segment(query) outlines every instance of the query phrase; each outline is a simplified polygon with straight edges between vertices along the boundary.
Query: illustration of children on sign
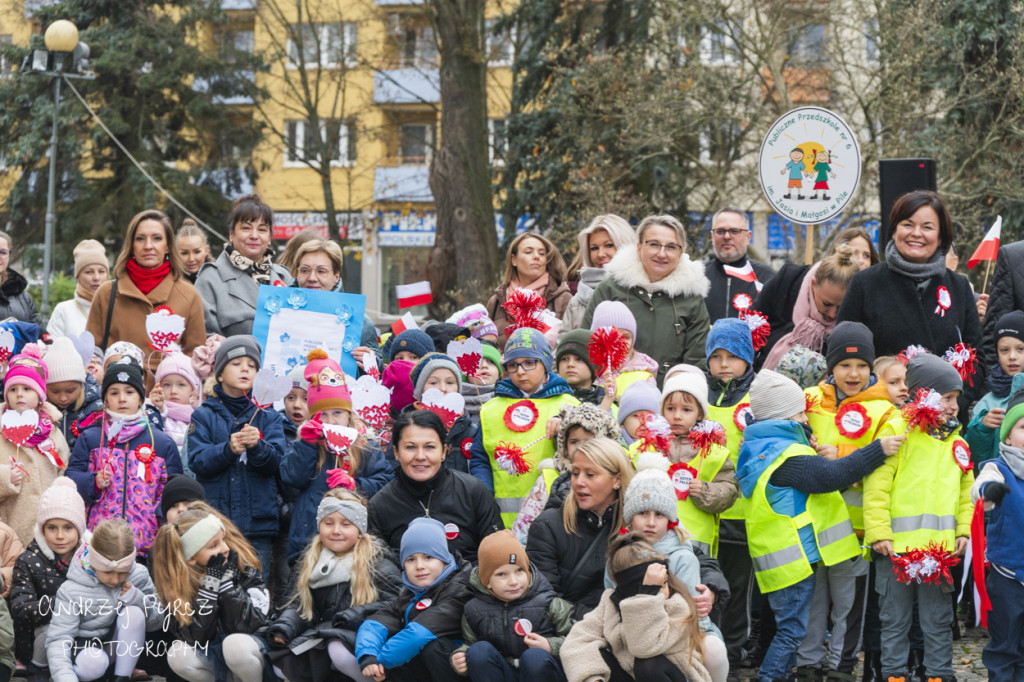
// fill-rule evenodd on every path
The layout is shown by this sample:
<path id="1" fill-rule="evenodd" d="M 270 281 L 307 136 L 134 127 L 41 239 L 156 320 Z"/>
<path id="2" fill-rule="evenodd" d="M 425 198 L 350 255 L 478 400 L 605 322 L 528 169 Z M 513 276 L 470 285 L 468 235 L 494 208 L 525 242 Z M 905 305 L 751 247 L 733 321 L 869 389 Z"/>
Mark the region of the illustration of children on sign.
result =
<path id="1" fill-rule="evenodd" d="M 831 151 L 820 148 L 820 143 L 804 143 L 790 150 L 789 160 L 781 171 L 781 175 L 788 175 L 787 193 L 783 195 L 783 199 L 792 199 L 792 191 L 796 188 L 796 199 L 803 200 L 808 198 L 802 192 L 804 177 L 809 181 L 814 180 L 813 190 L 814 194 L 808 199 L 817 200 L 821 191 L 821 198 L 826 201 L 830 200 L 828 182 L 830 178 L 834 180 L 836 176 L 832 166 L 832 156 Z"/>
<path id="2" fill-rule="evenodd" d="M 821 150 L 816 155 L 816 162 L 812 170 L 816 173 L 815 182 L 813 189 L 815 193 L 810 199 L 814 200 L 818 199 L 818 192 L 820 189 L 823 193 L 822 199 L 826 201 L 830 200 L 828 193 L 829 188 L 828 181 L 829 177 L 835 180 L 836 174 L 832 171 L 831 162 L 831 151 Z"/>
<path id="3" fill-rule="evenodd" d="M 787 192 L 783 198 L 788 199 L 792 199 L 792 189 L 797 188 L 797 199 L 802 200 L 806 198 L 800 191 L 802 188 L 802 181 L 804 173 L 804 152 L 799 148 L 793 148 L 789 155 L 790 160 L 780 174 L 786 174 L 788 170 L 788 179 Z"/>

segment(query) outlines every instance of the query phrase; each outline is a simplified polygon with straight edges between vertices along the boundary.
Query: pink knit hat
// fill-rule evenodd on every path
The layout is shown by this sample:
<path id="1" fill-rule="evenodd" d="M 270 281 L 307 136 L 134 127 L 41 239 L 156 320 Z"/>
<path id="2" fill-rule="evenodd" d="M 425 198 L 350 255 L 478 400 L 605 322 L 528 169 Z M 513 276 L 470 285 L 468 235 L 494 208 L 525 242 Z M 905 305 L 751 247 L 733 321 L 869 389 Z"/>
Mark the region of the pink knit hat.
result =
<path id="1" fill-rule="evenodd" d="M 45 523 L 52 519 L 63 519 L 73 524 L 79 532 L 80 538 L 84 535 L 86 526 L 85 504 L 79 493 L 73 480 L 65 476 L 58 476 L 40 496 L 37 518 L 37 528 L 41 533 Z"/>
<path id="2" fill-rule="evenodd" d="M 178 375 L 185 379 L 197 393 L 200 389 L 200 381 L 198 376 L 193 368 L 191 359 L 182 353 L 178 352 L 172 352 L 163 359 L 156 370 L 155 377 L 156 384 L 159 385 L 167 375 Z"/>
<path id="3" fill-rule="evenodd" d="M 305 378 L 309 383 L 307 394 L 308 410 L 311 415 L 327 410 L 340 409 L 352 412 L 351 393 L 346 384 L 344 373 L 336 361 L 328 357 L 326 352 L 321 349 L 315 349 L 307 355 L 308 362 L 304 374 Z"/>
<path id="4" fill-rule="evenodd" d="M 48 373 L 45 363 L 38 357 L 24 353 L 13 357 L 10 362 L 8 371 L 4 379 L 4 392 L 5 398 L 8 390 L 15 385 L 24 385 L 38 394 L 41 403 L 46 401 L 46 380 Z"/>
<path id="5" fill-rule="evenodd" d="M 415 363 L 410 361 L 402 360 L 395 360 L 388 364 L 382 375 L 381 383 L 385 386 L 392 389 L 391 400 L 392 408 L 396 413 L 415 401 L 413 386 L 410 375 Z"/>

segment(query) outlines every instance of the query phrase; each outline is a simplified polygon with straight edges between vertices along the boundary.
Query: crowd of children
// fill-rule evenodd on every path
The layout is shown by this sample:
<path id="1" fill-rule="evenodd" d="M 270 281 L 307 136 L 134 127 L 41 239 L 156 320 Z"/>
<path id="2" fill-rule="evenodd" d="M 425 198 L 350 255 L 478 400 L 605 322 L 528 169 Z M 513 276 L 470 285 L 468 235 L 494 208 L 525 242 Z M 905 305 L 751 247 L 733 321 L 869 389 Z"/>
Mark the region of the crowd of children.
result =
<path id="1" fill-rule="evenodd" d="M 92 359 L 67 338 L 25 347 L 6 362 L 0 436 L 0 675 L 63 682 L 143 679 L 142 669 L 195 682 L 286 680 L 529 680 L 539 682 L 650 679 L 726 682 L 752 661 L 762 682 L 788 679 L 851 682 L 863 652 L 865 680 L 952 682 L 953 583 L 973 578 L 960 564 L 973 537 L 974 580 L 992 638 L 983 656 L 992 680 L 1014 680 L 1024 673 L 1024 543 L 1024 311 L 999 319 L 988 393 L 962 416 L 963 366 L 914 347 L 898 357 L 875 357 L 871 330 L 855 321 L 836 324 L 814 381 L 807 371 L 755 371 L 754 340 L 746 320 L 723 317 L 707 333 L 706 366 L 676 365 L 658 383 L 658 364 L 632 346 L 641 329 L 623 303 L 604 301 L 595 307 L 591 329 L 564 330 L 557 341 L 528 325 L 513 330 L 499 351 L 497 330 L 481 305 L 460 310 L 435 334 L 411 328 L 385 340 L 382 368 L 362 356 L 358 379 L 320 349 L 291 371 L 277 411 L 252 397 L 265 352 L 253 336 L 214 337 L 191 356 L 170 351 L 150 377 L 146 352 L 120 340 Z M 595 361 L 594 339 L 601 335 L 622 341 L 616 365 Z M 388 396 L 383 415 L 362 410 L 370 389 Z M 450 343 L 478 354 L 468 366 Z"/>

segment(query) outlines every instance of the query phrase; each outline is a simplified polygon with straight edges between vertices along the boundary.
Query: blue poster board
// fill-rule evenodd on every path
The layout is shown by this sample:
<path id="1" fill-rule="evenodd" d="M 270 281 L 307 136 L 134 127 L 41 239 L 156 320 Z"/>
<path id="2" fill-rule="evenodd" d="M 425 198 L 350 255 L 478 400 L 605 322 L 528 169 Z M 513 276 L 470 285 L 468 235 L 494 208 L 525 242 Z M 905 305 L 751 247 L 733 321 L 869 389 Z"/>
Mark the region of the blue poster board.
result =
<path id="1" fill-rule="evenodd" d="M 323 348 L 331 359 L 338 361 L 343 371 L 350 376 L 356 376 L 357 365 L 350 352 L 359 346 L 365 309 L 366 297 L 362 295 L 306 289 L 260 285 L 252 334 L 261 344 L 263 351 L 262 366 L 271 368 L 279 376 L 286 375 L 292 368 L 307 364 L 306 356 L 312 349 Z"/>

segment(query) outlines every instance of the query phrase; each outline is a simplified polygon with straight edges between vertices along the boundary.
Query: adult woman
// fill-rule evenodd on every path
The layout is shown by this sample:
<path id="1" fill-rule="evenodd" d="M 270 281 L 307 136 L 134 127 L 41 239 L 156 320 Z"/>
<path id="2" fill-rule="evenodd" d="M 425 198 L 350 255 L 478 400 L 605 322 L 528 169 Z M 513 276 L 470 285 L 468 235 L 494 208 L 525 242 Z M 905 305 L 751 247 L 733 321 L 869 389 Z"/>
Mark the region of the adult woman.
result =
<path id="1" fill-rule="evenodd" d="M 843 230 L 837 235 L 830 250 L 829 255 L 833 254 L 842 245 L 848 245 L 853 251 L 854 259 L 861 271 L 879 263 L 879 256 L 870 236 L 864 229 L 857 227 L 851 227 Z"/>
<path id="2" fill-rule="evenodd" d="M 182 262 L 185 277 L 194 285 L 201 267 L 208 262 L 213 262 L 207 237 L 194 220 L 187 218 L 182 223 L 175 240 L 175 248 Z"/>
<path id="3" fill-rule="evenodd" d="M 506 340 L 504 330 L 509 321 L 503 306 L 508 294 L 517 288 L 536 290 L 546 300 L 546 307 L 561 319 L 572 295 L 565 281 L 566 268 L 560 252 L 549 240 L 537 233 L 525 233 L 515 238 L 509 247 L 503 280 L 486 304 L 488 314 L 498 329 L 498 346 L 503 347 Z"/>
<path id="4" fill-rule="evenodd" d="M 229 241 L 215 262 L 202 266 L 196 284 L 205 306 L 207 332 L 228 336 L 251 333 L 260 285 L 287 284 L 291 282 L 287 270 L 273 263 L 270 245 L 273 211 L 257 194 L 250 194 L 235 200 L 229 219 Z"/>
<path id="5" fill-rule="evenodd" d="M 582 266 L 579 271 L 579 284 L 562 317 L 563 322 L 560 335 L 579 327 L 587 306 L 594 290 L 606 277 L 605 265 L 610 262 L 620 247 L 635 244 L 636 237 L 632 229 L 624 219 L 614 214 L 596 216 L 587 227 L 578 234 L 578 256 Z"/>
<path id="6" fill-rule="evenodd" d="M 594 438 L 579 445 L 574 454 L 571 469 L 571 490 L 560 506 L 547 508 L 535 519 L 530 527 L 526 549 L 531 562 L 548 580 L 558 595 L 575 605 L 575 618 L 580 619 L 597 605 L 603 591 L 603 580 L 608 544 L 622 526 L 621 492 L 626 489 L 635 472 L 623 447 L 610 438 Z"/>
<path id="7" fill-rule="evenodd" d="M 685 250 L 685 232 L 678 220 L 671 216 L 647 216 L 637 227 L 637 248 L 620 249 L 606 267 L 609 276 L 594 290 L 580 326 L 590 328 L 594 310 L 603 300 L 623 301 L 635 317 L 638 329 L 643 330 L 636 338 L 634 347 L 655 359 L 659 365 L 659 384 L 667 370 L 675 364 L 684 363 L 705 366 L 704 346 L 710 322 L 704 299 L 710 286 L 702 263 L 691 261 Z"/>
<path id="8" fill-rule="evenodd" d="M 369 530 L 398 551 L 402 536 L 412 519 L 427 516 L 437 519 L 445 524 L 451 550 L 460 552 L 463 559 L 476 562 L 476 550 L 483 537 L 503 527 L 497 504 L 492 495 L 483 484 L 471 476 L 442 465 L 445 456 L 461 456 L 460 452 L 450 454 L 444 444 L 447 433 L 440 418 L 432 412 L 420 410 L 401 412 L 395 420 L 392 441 L 398 465 L 395 478 L 373 496 L 368 505 Z"/>
<path id="9" fill-rule="evenodd" d="M 758 353 L 754 364 L 765 368 L 774 369 L 782 357 L 794 346 L 799 345 L 824 355 L 828 337 L 836 323 L 837 311 L 852 277 L 861 270 L 853 249 L 847 245 L 839 245 L 835 253 L 812 265 L 785 264 L 762 290 L 753 307 L 764 314 L 769 321 L 771 333 L 766 343 Z"/>
<path id="10" fill-rule="evenodd" d="M 297 252 L 300 247 L 311 241 L 317 241 L 323 239 L 321 232 L 314 228 L 305 228 L 292 236 L 287 242 L 283 251 L 277 259 L 277 263 L 286 269 L 293 270 L 297 262 Z"/>
<path id="11" fill-rule="evenodd" d="M 891 241 L 886 246 L 884 263 L 876 265 L 854 277 L 840 308 L 838 319 L 862 322 L 873 331 L 876 356 L 897 354 L 911 344 L 920 345 L 939 356 L 962 340 L 977 349 L 981 346 L 982 330 L 970 285 L 966 278 L 946 269 L 945 254 L 954 237 L 954 228 L 949 214 L 939 195 L 928 191 L 915 191 L 899 197 L 890 214 Z M 977 388 L 985 384 L 975 376 L 973 383 Z"/>
<path id="12" fill-rule="evenodd" d="M 11 318 L 20 321 L 33 323 L 38 325 L 40 321 L 38 312 L 34 303 L 27 291 L 27 280 L 19 273 L 9 267 L 12 256 L 13 242 L 10 236 L 5 232 L 0 232 L 0 320 Z"/>
<path id="13" fill-rule="evenodd" d="M 109 277 L 109 266 L 105 250 L 102 244 L 96 240 L 88 239 L 80 242 L 74 249 L 74 275 L 77 285 L 72 299 L 57 304 L 54 308 L 47 325 L 47 331 L 52 337 L 69 336 L 76 336 L 85 330 L 94 294 Z"/>
<path id="14" fill-rule="evenodd" d="M 86 327 L 102 350 L 116 341 L 128 341 L 143 349 L 150 347 L 144 319 L 159 306 L 168 306 L 172 312 L 185 319 L 185 328 L 180 343 L 183 353 L 190 354 L 194 348 L 205 343 L 206 331 L 202 301 L 195 289 L 184 277 L 180 259 L 172 247 L 174 236 L 170 220 L 162 211 L 150 209 L 137 214 L 129 223 L 122 249 L 113 268 L 114 280 L 105 282 L 95 292 Z M 164 356 L 154 352 L 149 356 L 149 369 L 154 372 Z M 147 373 L 147 390 L 153 386 L 152 373 Z"/>

